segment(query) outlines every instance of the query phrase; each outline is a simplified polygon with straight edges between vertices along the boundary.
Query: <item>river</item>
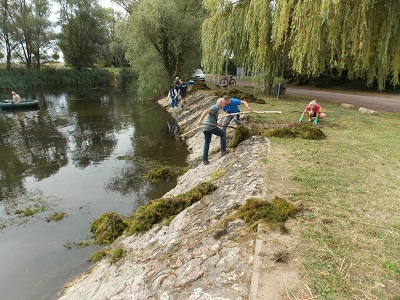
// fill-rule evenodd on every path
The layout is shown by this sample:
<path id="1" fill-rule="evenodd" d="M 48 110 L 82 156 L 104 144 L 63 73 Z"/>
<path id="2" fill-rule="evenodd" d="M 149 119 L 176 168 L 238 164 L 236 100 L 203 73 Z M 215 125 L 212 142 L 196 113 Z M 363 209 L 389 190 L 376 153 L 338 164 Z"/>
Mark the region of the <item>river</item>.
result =
<path id="1" fill-rule="evenodd" d="M 154 102 L 140 101 L 116 88 L 36 92 L 18 91 L 22 99 L 40 99 L 40 109 L 19 111 L 0 111 L 0 267 L 0 300 L 55 299 L 65 283 L 91 266 L 88 260 L 91 254 L 101 248 L 98 244 L 81 248 L 75 244 L 90 240 L 90 223 L 104 212 L 113 211 L 122 214 L 130 214 L 140 205 L 161 196 L 176 184 L 176 180 L 155 184 L 142 179 L 143 163 L 147 160 L 172 163 L 183 168 L 188 153 L 186 145 L 176 140 L 168 131 L 167 122 L 171 121 L 168 113 Z M 65 215 L 61 221 L 46 221 L 48 217 L 56 213 Z M 9 91 L 0 94 L 1 99 L 10 99 Z"/>

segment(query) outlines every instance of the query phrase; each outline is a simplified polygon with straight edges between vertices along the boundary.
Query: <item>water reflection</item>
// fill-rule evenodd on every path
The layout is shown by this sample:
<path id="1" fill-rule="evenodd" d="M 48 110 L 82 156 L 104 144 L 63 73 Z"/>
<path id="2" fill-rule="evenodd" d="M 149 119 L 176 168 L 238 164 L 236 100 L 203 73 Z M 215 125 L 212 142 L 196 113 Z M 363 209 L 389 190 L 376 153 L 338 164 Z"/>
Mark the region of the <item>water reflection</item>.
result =
<path id="1" fill-rule="evenodd" d="M 19 93 L 23 99 L 40 99 L 40 110 L 0 112 L 0 237 L 1 241 L 0 254 L 0 287 L 3 299 L 52 299 L 70 277 L 88 267 L 86 260 L 94 249 L 66 249 L 64 245 L 74 241 L 83 241 L 89 237 L 90 222 L 106 211 L 115 211 L 122 214 L 129 214 L 141 204 L 152 198 L 159 197 L 175 185 L 175 181 L 151 184 L 140 176 L 140 159 L 152 159 L 184 166 L 187 153 L 186 146 L 167 133 L 169 116 L 160 106 L 154 106 L 154 102 L 138 101 L 126 94 L 113 90 L 99 89 L 92 90 L 53 92 Z M 55 212 L 65 212 L 67 216 L 63 221 L 49 223 L 45 221 L 46 216 Z M 32 216 L 15 213 L 24 210 L 39 210 Z"/>

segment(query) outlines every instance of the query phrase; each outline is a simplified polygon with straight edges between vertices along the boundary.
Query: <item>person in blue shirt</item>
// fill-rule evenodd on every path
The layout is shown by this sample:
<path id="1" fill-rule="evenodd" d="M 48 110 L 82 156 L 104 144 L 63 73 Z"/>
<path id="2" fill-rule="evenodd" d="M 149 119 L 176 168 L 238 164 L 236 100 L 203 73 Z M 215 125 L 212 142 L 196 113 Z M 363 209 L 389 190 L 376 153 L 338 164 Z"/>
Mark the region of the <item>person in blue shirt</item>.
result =
<path id="1" fill-rule="evenodd" d="M 225 98 L 219 98 L 216 104 L 212 105 L 209 109 L 204 110 L 198 122 L 198 125 L 203 127 L 202 128 L 204 139 L 203 155 L 202 159 L 204 164 L 207 165 L 209 164 L 208 157 L 209 148 L 211 140 L 213 134 L 219 136 L 221 139 L 221 155 L 223 156 L 229 152 L 226 148 L 226 136 L 225 131 L 218 127 L 217 121 L 218 119 L 219 110 L 225 106 Z"/>
<path id="2" fill-rule="evenodd" d="M 246 101 L 237 99 L 238 98 L 230 98 L 230 97 L 226 95 L 222 97 L 225 101 L 225 106 L 221 109 L 227 114 L 224 118 L 222 124 L 222 128 L 226 133 L 227 127 L 232 120 L 233 119 L 236 124 L 239 125 L 243 125 L 243 124 L 240 120 L 239 114 L 240 110 L 239 105 L 243 104 L 247 107 L 249 111 L 253 111 L 253 110 Z M 235 115 L 230 115 L 230 114 L 234 114 Z"/>

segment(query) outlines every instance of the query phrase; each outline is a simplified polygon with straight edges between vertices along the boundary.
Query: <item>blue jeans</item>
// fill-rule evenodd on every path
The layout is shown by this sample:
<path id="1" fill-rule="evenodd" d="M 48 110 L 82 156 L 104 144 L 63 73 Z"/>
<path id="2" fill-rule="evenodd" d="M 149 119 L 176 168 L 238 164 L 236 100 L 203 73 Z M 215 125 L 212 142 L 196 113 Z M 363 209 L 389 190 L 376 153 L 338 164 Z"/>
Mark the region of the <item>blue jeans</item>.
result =
<path id="1" fill-rule="evenodd" d="M 178 99 L 178 97 L 176 97 L 172 99 L 171 107 L 173 107 L 171 108 L 177 107 Z"/>
<path id="2" fill-rule="evenodd" d="M 203 161 L 208 161 L 208 156 L 209 148 L 212 136 L 212 134 L 219 136 L 221 139 L 221 152 L 225 152 L 226 150 L 226 135 L 224 131 L 220 128 L 219 127 L 215 127 L 215 128 L 209 131 L 203 131 L 204 139 L 203 157 Z"/>

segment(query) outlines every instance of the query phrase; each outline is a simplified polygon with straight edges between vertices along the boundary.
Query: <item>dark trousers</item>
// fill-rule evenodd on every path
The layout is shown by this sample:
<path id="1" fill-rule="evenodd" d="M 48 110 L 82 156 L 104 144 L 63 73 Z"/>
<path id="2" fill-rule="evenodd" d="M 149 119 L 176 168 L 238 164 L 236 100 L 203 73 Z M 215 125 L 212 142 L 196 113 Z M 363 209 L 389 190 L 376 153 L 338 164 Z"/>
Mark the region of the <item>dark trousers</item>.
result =
<path id="1" fill-rule="evenodd" d="M 208 156 L 209 148 L 211 140 L 213 134 L 219 136 L 221 139 L 221 152 L 225 152 L 226 150 L 226 136 L 225 131 L 218 127 L 215 127 L 214 129 L 207 131 L 203 131 L 204 139 L 203 157 L 203 161 L 208 161 Z"/>

